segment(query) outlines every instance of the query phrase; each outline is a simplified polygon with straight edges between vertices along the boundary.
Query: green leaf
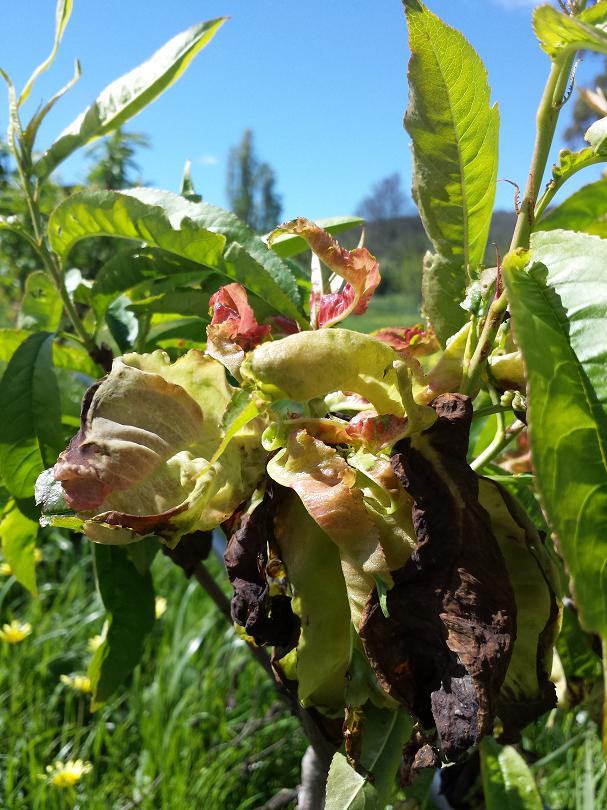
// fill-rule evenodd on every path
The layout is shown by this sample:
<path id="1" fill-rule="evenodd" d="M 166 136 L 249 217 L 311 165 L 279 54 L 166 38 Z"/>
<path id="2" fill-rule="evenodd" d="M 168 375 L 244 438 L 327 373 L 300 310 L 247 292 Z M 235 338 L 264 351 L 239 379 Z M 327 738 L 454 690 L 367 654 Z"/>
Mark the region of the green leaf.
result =
<path id="1" fill-rule="evenodd" d="M 587 185 L 578 190 L 557 207 L 549 212 L 535 227 L 534 231 L 548 231 L 566 228 L 572 231 L 588 233 L 607 238 L 607 179 L 603 178 L 595 182 Z"/>
<path id="2" fill-rule="evenodd" d="M 533 16 L 533 28 L 543 50 L 550 56 L 553 61 L 558 61 L 579 50 L 591 50 L 607 54 L 607 34 L 602 25 L 607 17 L 607 2 L 599 2 L 596 6 L 577 16 L 566 15 L 549 4 L 542 5 L 535 9 Z"/>
<path id="3" fill-rule="evenodd" d="M 607 545 L 604 528 L 607 518 L 607 321 L 607 288 L 604 270 L 607 263 L 607 242 L 594 236 L 564 231 L 533 234 L 531 242 L 532 265 L 529 271 L 518 268 L 509 269 L 505 275 L 516 338 L 524 356 L 528 375 L 528 416 L 532 454 L 538 489 L 550 526 L 559 538 L 559 547 L 570 575 L 581 620 L 586 628 L 607 638 L 607 588 L 603 574 Z"/>
<path id="4" fill-rule="evenodd" d="M 58 329 L 62 317 L 63 307 L 61 297 L 55 285 L 44 271 L 35 271 L 28 276 L 26 280 L 24 295 L 22 300 L 17 323 L 19 328 L 52 332 Z"/>
<path id="5" fill-rule="evenodd" d="M 500 746 L 492 737 L 485 737 L 480 744 L 481 772 L 485 804 L 487 810 L 543 810 L 543 804 L 532 775 L 524 760 L 513 746 Z"/>
<path id="6" fill-rule="evenodd" d="M 191 176 L 191 160 L 186 160 L 179 193 L 179 195 L 193 202 L 202 202 L 202 196 L 196 193 Z"/>
<path id="7" fill-rule="evenodd" d="M 4 480 L 4 484 L 15 498 L 26 498 L 33 494 L 36 478 L 43 470 L 54 462 L 64 443 L 61 429 L 59 392 L 53 368 L 52 357 L 53 336 L 45 332 L 39 332 L 28 337 L 17 349 L 9 362 L 0 385 L 0 471 Z"/>
<path id="8" fill-rule="evenodd" d="M 194 316 L 209 322 L 209 293 L 204 290 L 188 288 L 179 288 L 159 295 L 154 295 L 134 301 L 126 308 L 137 315 L 158 313 L 171 314 L 180 314 L 186 316 Z M 201 341 L 203 334 L 202 323 L 200 329 Z"/>
<path id="9" fill-rule="evenodd" d="M 325 810 L 381 810 L 378 801 L 377 791 L 366 779 L 352 768 L 343 754 L 337 752 L 333 757 L 329 771 L 327 782 L 325 806 Z"/>
<path id="10" fill-rule="evenodd" d="M 145 242 L 150 246 L 203 266 L 207 271 L 213 270 L 241 283 L 268 303 L 277 311 L 297 319 L 302 325 L 307 323 L 299 309 L 299 295 L 295 281 L 289 269 L 248 227 L 232 214 L 205 203 L 192 203 L 177 195 L 150 189 L 135 189 L 122 192 L 82 192 L 71 197 L 56 208 L 49 221 L 49 236 L 53 248 L 65 261 L 72 247 L 83 238 L 105 235 Z M 183 269 L 191 269 L 188 263 Z"/>
<path id="11" fill-rule="evenodd" d="M 53 47 L 50 54 L 44 62 L 36 68 L 26 84 L 18 100 L 18 106 L 20 106 L 26 101 L 30 94 L 34 84 L 37 78 L 50 67 L 57 53 L 66 27 L 69 21 L 72 12 L 73 0 L 57 0 L 56 9 L 55 35 Z"/>
<path id="12" fill-rule="evenodd" d="M 155 621 L 154 590 L 150 571 L 140 574 L 128 555 L 127 548 L 94 544 L 93 548 L 97 585 L 107 613 L 108 629 L 106 638 L 91 660 L 88 673 L 93 687 L 93 710 L 99 707 L 125 680 L 141 659 L 145 636 L 151 632 Z"/>
<path id="13" fill-rule="evenodd" d="M 135 314 L 130 309 L 130 300 L 125 296 L 118 296 L 107 309 L 105 316 L 106 323 L 121 353 L 123 353 L 132 349 L 137 338 L 139 329 L 139 323 Z"/>
<path id="14" fill-rule="evenodd" d="M 411 56 L 409 67 L 410 96 L 404 124 L 412 139 L 414 169 L 413 192 L 427 233 L 440 255 L 461 265 L 461 285 L 464 290 L 468 273 L 483 261 L 492 212 L 497 174 L 499 117 L 497 106 L 490 107 L 490 90 L 485 69 L 477 53 L 459 32 L 448 26 L 426 9 L 419 0 L 404 0 L 409 29 Z"/>
<path id="15" fill-rule="evenodd" d="M 282 258 L 289 258 L 303 253 L 309 249 L 307 242 L 301 237 L 296 235 L 283 233 L 275 237 L 272 242 L 272 251 Z M 348 216 L 344 217 L 338 217 L 324 218 L 313 220 L 316 225 L 329 233 L 334 235 L 360 226 L 364 224 L 364 220 L 360 217 L 354 216 Z"/>
<path id="16" fill-rule="evenodd" d="M 607 151 L 607 116 L 594 122 L 589 128 L 584 135 L 585 139 L 590 145 L 596 154 L 605 154 Z"/>
<path id="17" fill-rule="evenodd" d="M 457 333 L 466 322 L 469 316 L 460 304 L 466 294 L 466 279 L 460 263 L 451 259 L 447 259 L 440 255 L 428 252 L 424 255 L 422 282 L 423 309 L 430 321 L 436 335 L 440 342 L 444 347 L 448 338 Z"/>
<path id="18" fill-rule="evenodd" d="M 4 557 L 10 566 L 13 574 L 19 583 L 28 589 L 33 596 L 37 596 L 37 591 L 35 567 L 35 553 L 38 524 L 24 516 L 13 503 L 4 513 L 0 526 L 0 537 Z"/>
<path id="19" fill-rule="evenodd" d="M 224 22 L 225 17 L 194 25 L 172 39 L 161 48 L 147 61 L 115 81 L 103 90 L 96 100 L 68 127 L 34 165 L 34 171 L 41 180 L 49 175 L 58 165 L 77 149 L 94 139 L 106 135 L 125 123 L 153 101 L 179 78 L 197 53 L 209 43 Z"/>

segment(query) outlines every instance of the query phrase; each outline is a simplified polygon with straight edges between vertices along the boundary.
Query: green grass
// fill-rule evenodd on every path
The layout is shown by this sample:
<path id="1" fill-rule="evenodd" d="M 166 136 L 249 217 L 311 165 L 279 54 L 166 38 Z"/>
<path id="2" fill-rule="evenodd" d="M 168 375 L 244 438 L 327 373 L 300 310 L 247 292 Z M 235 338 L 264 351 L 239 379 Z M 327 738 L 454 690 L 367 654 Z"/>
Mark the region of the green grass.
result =
<path id="1" fill-rule="evenodd" d="M 367 311 L 359 316 L 351 316 L 342 323 L 344 327 L 361 332 L 371 332 L 386 326 L 410 326 L 420 321 L 421 317 L 415 303 L 406 295 L 394 293 L 389 293 L 381 296 L 377 295 L 372 298 Z"/>
<path id="2" fill-rule="evenodd" d="M 47 537 L 39 573 L 43 584 L 39 600 L 31 599 L 11 577 L 0 588 L 0 614 L 2 622 L 15 618 L 32 623 L 32 635 L 16 646 L 0 642 L 0 807 L 10 810 L 60 810 L 77 807 L 89 810 L 126 810 L 133 807 L 182 810 L 197 807 L 243 810 L 260 806 L 282 787 L 296 786 L 305 742 L 297 722 L 285 710 L 269 680 L 196 582 L 190 582 L 161 554 L 152 566 L 157 592 L 167 598 L 168 610 L 157 622 L 142 663 L 123 690 L 94 715 L 89 712 L 90 697 L 77 694 L 60 682 L 60 675 L 85 671 L 90 657 L 86 641 L 102 629 L 103 613 L 94 586 L 88 541 L 66 541 L 56 533 Z M 94 767 L 74 788 L 62 790 L 46 783 L 42 776 L 48 763 L 72 758 L 88 759 Z M 210 566 L 225 585 L 218 560 Z"/>

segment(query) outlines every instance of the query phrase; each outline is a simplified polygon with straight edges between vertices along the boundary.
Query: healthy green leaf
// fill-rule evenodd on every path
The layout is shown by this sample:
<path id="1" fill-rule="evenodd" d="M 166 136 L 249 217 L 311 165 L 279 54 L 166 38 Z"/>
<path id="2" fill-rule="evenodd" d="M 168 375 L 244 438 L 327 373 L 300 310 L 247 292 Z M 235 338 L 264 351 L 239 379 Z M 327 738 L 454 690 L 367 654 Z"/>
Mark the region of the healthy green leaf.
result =
<path id="1" fill-rule="evenodd" d="M 352 768 L 343 754 L 337 752 L 333 757 L 329 771 L 327 782 L 325 806 L 325 810 L 380 810 L 377 792 L 373 786 L 361 775 Z"/>
<path id="2" fill-rule="evenodd" d="M 607 180 L 603 178 L 595 182 L 587 185 L 574 193 L 560 205 L 548 213 L 535 227 L 535 231 L 551 231 L 565 228 L 572 231 L 583 232 L 596 235 L 604 238 L 607 237 Z"/>
<path id="3" fill-rule="evenodd" d="M 412 56 L 409 65 L 410 96 L 404 124 L 413 141 L 414 178 L 413 191 L 427 233 L 440 255 L 461 265 L 461 288 L 465 288 L 467 274 L 483 261 L 493 205 L 497 173 L 499 114 L 496 106 L 490 107 L 490 90 L 485 69 L 477 53 L 460 33 L 443 23 L 418 0 L 404 0 L 409 29 L 409 39 Z"/>
<path id="4" fill-rule="evenodd" d="M 52 357 L 53 336 L 46 332 L 39 332 L 28 337 L 18 348 L 10 360 L 0 384 L 0 471 L 4 480 L 4 484 L 15 498 L 27 498 L 33 494 L 36 478 L 44 469 L 54 462 L 63 444 L 63 437 L 61 429 L 59 392 L 53 368 Z"/>
<path id="5" fill-rule="evenodd" d="M 607 589 L 603 574 L 604 561 L 607 556 L 607 541 L 604 530 L 607 514 L 607 290 L 604 269 L 607 263 L 607 242 L 595 236 L 563 231 L 533 234 L 531 242 L 532 267 L 528 270 L 509 268 L 505 275 L 516 338 L 524 356 L 528 375 L 528 415 L 532 453 L 538 488 L 549 523 L 559 539 L 559 547 L 571 577 L 581 620 L 586 628 L 607 638 Z"/>
<path id="6" fill-rule="evenodd" d="M 13 503 L 4 513 L 0 526 L 0 537 L 4 557 L 10 566 L 13 574 L 19 583 L 29 590 L 33 596 L 37 596 L 37 591 L 35 567 L 35 553 L 38 524 L 24 516 Z"/>
<path id="7" fill-rule="evenodd" d="M 180 314 L 186 316 L 194 316 L 209 322 L 209 293 L 203 290 L 188 288 L 178 288 L 168 292 L 139 299 L 129 304 L 127 308 L 136 315 L 160 313 L 171 314 Z M 202 323 L 200 329 L 201 341 L 203 333 Z"/>
<path id="8" fill-rule="evenodd" d="M 513 746 L 500 746 L 492 737 L 485 737 L 480 746 L 482 783 L 484 798 L 487 810 L 542 810 L 543 804 L 532 775 L 524 760 Z"/>
<path id="9" fill-rule="evenodd" d="M 98 97 L 59 137 L 35 164 L 34 171 L 41 180 L 49 175 L 58 165 L 77 149 L 97 138 L 114 131 L 152 102 L 178 79 L 198 52 L 209 43 L 224 22 L 225 17 L 197 24 L 171 39 L 148 60 L 106 87 Z"/>
<path id="10" fill-rule="evenodd" d="M 155 618 L 154 590 L 150 572 L 140 574 L 125 548 L 95 544 L 93 548 L 97 585 L 107 613 L 108 629 L 106 638 L 92 658 L 88 672 L 93 688 L 92 710 L 98 708 L 130 674 L 141 658 L 145 636 L 153 629 Z"/>
<path id="11" fill-rule="evenodd" d="M 56 10 L 55 33 L 54 43 L 50 54 L 46 60 L 36 68 L 26 84 L 18 100 L 18 106 L 20 106 L 26 101 L 30 94 L 36 79 L 45 71 L 50 67 L 57 53 L 66 27 L 69 21 L 72 12 L 73 0 L 57 0 Z"/>
<path id="12" fill-rule="evenodd" d="M 27 276 L 24 294 L 21 305 L 17 323 L 19 328 L 30 330 L 54 332 L 58 329 L 63 311 L 63 304 L 58 290 L 46 273 L 42 271 L 36 271 Z"/>
<path id="13" fill-rule="evenodd" d="M 545 4 L 535 9 L 533 16 L 533 28 L 543 50 L 550 56 L 553 61 L 557 61 L 578 50 L 591 50 L 607 54 L 607 33 L 602 25 L 607 17 L 607 2 L 599 2 L 596 6 L 577 16 L 572 16 L 564 14 L 551 5 Z"/>
<path id="14" fill-rule="evenodd" d="M 271 247 L 274 253 L 283 258 L 290 258 L 309 250 L 308 244 L 302 237 L 292 234 L 283 233 L 273 238 Z M 331 234 L 337 234 L 360 226 L 364 224 L 364 220 L 356 216 L 349 216 L 345 217 L 335 217 L 313 220 L 316 225 Z"/>
<path id="15" fill-rule="evenodd" d="M 72 196 L 56 208 L 49 221 L 49 236 L 53 249 L 65 260 L 73 246 L 83 238 L 105 235 L 145 242 L 150 246 L 190 261 L 183 269 L 189 269 L 191 261 L 238 281 L 283 314 L 297 319 L 302 325 L 307 323 L 299 309 L 299 295 L 295 281 L 289 269 L 279 257 L 273 254 L 253 232 L 233 214 L 205 203 L 192 203 L 177 195 L 150 189 L 135 189 L 122 192 L 83 192 Z"/>

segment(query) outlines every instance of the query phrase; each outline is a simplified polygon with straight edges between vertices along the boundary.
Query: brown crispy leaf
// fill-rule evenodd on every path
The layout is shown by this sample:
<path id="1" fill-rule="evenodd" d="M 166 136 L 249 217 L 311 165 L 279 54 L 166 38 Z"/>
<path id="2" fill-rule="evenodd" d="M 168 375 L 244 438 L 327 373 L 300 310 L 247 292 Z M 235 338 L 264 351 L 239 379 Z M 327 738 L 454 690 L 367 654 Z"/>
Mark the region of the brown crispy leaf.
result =
<path id="1" fill-rule="evenodd" d="M 370 597 L 364 610 L 360 633 L 368 657 L 383 687 L 419 717 L 424 726 L 436 725 L 443 758 L 452 761 L 478 742 L 492 727 L 498 694 L 506 674 L 516 632 L 516 604 L 503 557 L 492 531 L 489 516 L 478 501 L 478 479 L 467 463 L 466 456 L 472 409 L 469 398 L 458 394 L 440 395 L 432 405 L 439 418 L 423 435 L 398 442 L 392 464 L 396 475 L 414 501 L 413 518 L 418 544 L 409 561 L 394 576 L 395 585 L 387 594 L 388 618 L 383 614 L 376 590 Z"/>

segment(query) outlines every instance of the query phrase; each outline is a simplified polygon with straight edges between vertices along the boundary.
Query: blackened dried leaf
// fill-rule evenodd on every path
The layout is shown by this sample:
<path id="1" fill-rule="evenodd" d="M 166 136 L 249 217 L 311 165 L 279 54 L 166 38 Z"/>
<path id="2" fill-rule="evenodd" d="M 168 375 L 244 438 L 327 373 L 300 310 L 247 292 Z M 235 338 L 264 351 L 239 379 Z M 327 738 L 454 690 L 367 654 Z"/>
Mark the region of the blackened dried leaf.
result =
<path id="1" fill-rule="evenodd" d="M 396 475 L 414 501 L 413 518 L 418 544 L 408 563 L 394 574 L 395 585 L 387 594 L 389 618 L 383 615 L 376 590 L 370 597 L 363 614 L 360 633 L 368 657 L 383 687 L 417 716 L 425 727 L 436 726 L 443 759 L 452 761 L 477 743 L 491 728 L 495 714 L 497 697 L 507 671 L 516 631 L 516 605 L 504 560 L 492 531 L 490 517 L 478 501 L 478 478 L 465 461 L 472 410 L 469 398 L 458 394 L 440 395 L 432 404 L 438 418 L 432 427 L 420 436 L 398 442 L 392 464 Z"/>
<path id="2" fill-rule="evenodd" d="M 193 533 L 183 536 L 178 544 L 174 549 L 170 549 L 166 546 L 162 546 L 163 553 L 171 559 L 177 566 L 181 567 L 188 578 L 192 577 L 198 565 L 202 562 L 207 559 L 212 547 L 212 532 L 208 531 L 198 531 Z"/>
<path id="3" fill-rule="evenodd" d="M 281 647 L 284 654 L 297 645 L 299 635 L 300 621 L 291 609 L 290 597 L 280 594 L 270 597 L 270 589 L 266 573 L 268 543 L 275 547 L 273 519 L 280 496 L 279 486 L 268 487 L 262 501 L 251 514 L 243 513 L 239 526 L 230 537 L 224 556 L 225 566 L 234 591 L 231 603 L 232 619 L 239 625 L 260 645 L 269 644 Z"/>

